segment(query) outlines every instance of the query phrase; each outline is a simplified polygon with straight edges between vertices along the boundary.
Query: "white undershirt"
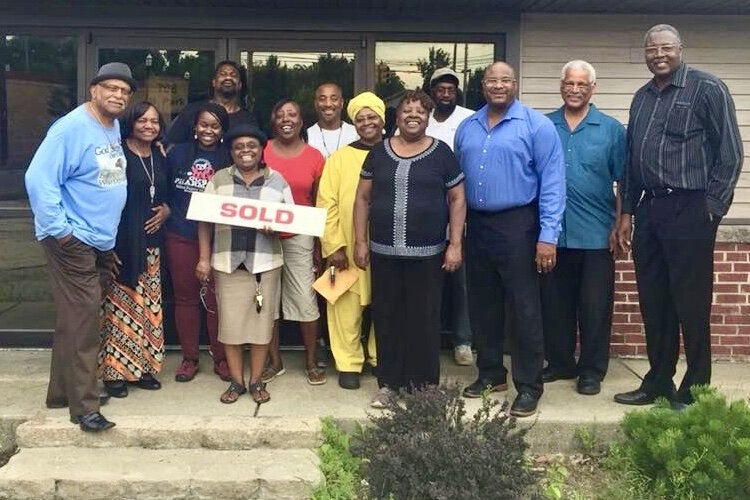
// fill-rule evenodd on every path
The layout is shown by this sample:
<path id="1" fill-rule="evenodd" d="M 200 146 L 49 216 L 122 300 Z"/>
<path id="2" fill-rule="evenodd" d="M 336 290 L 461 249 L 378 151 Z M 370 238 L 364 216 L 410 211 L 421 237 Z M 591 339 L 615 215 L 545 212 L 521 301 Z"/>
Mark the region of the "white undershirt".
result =
<path id="1" fill-rule="evenodd" d="M 456 131 L 461 122 L 473 114 L 474 111 L 457 105 L 449 117 L 444 122 L 438 122 L 434 117 L 434 111 L 431 113 L 426 131 L 426 135 L 436 138 L 444 142 L 453 150 L 454 146 L 454 139 Z"/>
<path id="2" fill-rule="evenodd" d="M 307 129 L 308 137 L 308 144 L 316 149 L 326 158 L 336 150 L 358 140 L 359 137 L 354 126 L 346 122 L 342 122 L 342 127 L 334 130 L 328 130 L 320 127 L 318 122 Z"/>

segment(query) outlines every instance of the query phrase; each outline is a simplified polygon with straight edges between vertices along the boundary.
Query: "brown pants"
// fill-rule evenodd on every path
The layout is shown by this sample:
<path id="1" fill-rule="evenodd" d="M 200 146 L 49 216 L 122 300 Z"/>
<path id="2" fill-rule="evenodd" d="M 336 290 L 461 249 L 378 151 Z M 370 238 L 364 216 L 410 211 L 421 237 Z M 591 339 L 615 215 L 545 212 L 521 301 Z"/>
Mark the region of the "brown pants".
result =
<path id="1" fill-rule="evenodd" d="M 56 322 L 53 343 L 49 385 L 46 402 L 51 406 L 68 405 L 71 416 L 79 416 L 100 410 L 96 374 L 98 349 L 100 342 L 100 311 L 104 289 L 109 284 L 113 252 L 96 250 L 73 237 L 62 246 L 54 237 L 48 237 L 40 241 L 46 256 L 56 314 Z"/>

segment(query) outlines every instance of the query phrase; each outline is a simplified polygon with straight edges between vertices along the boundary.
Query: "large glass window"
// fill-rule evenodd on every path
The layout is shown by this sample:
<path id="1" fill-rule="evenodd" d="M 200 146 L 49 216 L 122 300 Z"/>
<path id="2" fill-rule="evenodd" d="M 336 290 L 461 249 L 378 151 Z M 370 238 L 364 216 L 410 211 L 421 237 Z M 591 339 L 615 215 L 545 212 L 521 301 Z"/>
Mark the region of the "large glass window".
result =
<path id="1" fill-rule="evenodd" d="M 99 52 L 99 65 L 116 61 L 128 64 L 139 84 L 139 89 L 130 101 L 147 100 L 155 104 L 168 121 L 176 116 L 186 103 L 208 98 L 208 89 L 214 72 L 215 54 L 213 50 L 179 50 L 131 48 L 101 48 Z"/>
<path id="2" fill-rule="evenodd" d="M 240 63 L 248 69 L 248 78 L 253 98 L 253 112 L 259 124 L 268 130 L 270 110 L 277 101 L 283 98 L 290 98 L 299 103 L 302 109 L 305 126 L 309 126 L 318 121 L 313 106 L 315 90 L 319 84 L 328 81 L 336 82 L 342 89 L 343 95 L 347 99 L 352 97 L 354 90 L 354 53 L 344 52 L 339 53 L 321 52 L 260 52 L 240 51 Z"/>
<path id="3" fill-rule="evenodd" d="M 70 37 L 33 36 L 2 34 L 0 38 L 0 255 L 4 257 L 0 261 L 0 330 L 50 329 L 55 326 L 44 257 L 34 235 L 33 219 L 29 210 L 23 180 L 26 167 L 50 125 L 77 105 L 77 38 Z"/>
<path id="4" fill-rule="evenodd" d="M 2 61 L 0 68 L 0 109 L 4 109 L 0 125 L 0 164 L 7 169 L 21 169 L 25 168 L 37 144 L 52 122 L 72 109 L 77 105 L 77 59 L 76 54 L 77 42 L 74 37 L 45 37 L 5 35 L 0 37 Z"/>
<path id="5" fill-rule="evenodd" d="M 442 67 L 450 67 L 460 75 L 458 104 L 473 110 L 478 109 L 484 102 L 482 97 L 481 82 L 483 69 L 495 60 L 495 43 L 467 43 L 462 41 L 450 42 L 377 41 L 375 50 L 376 72 L 376 93 L 384 99 L 389 110 L 388 116 L 391 117 L 394 109 L 404 90 L 409 89 L 422 88 L 429 92 L 429 79 L 435 70 Z M 388 130 L 392 129 L 392 123 L 387 123 Z"/>

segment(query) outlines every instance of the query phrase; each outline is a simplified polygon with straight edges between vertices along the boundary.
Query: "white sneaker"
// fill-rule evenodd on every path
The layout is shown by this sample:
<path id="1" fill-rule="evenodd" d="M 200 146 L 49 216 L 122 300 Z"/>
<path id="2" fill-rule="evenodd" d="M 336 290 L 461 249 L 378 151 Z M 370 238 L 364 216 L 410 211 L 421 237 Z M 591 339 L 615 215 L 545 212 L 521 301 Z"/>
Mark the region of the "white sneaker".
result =
<path id="1" fill-rule="evenodd" d="M 372 398 L 370 406 L 375 409 L 383 409 L 387 408 L 388 404 L 396 399 L 396 392 L 388 387 L 382 387 Z"/>
<path id="2" fill-rule="evenodd" d="M 470 345 L 459 345 L 454 348 L 454 360 L 457 365 L 466 366 L 473 365 L 474 361 L 472 350 Z"/>

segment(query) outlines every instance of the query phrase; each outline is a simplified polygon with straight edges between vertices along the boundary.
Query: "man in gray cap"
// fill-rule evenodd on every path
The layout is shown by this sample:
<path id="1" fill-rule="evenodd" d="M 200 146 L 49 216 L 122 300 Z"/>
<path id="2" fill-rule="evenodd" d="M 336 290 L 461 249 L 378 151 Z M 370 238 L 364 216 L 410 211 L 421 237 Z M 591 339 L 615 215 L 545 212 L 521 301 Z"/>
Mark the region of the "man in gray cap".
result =
<path id="1" fill-rule="evenodd" d="M 447 143 L 453 151 L 456 130 L 462 121 L 472 115 L 473 111 L 457 105 L 459 77 L 450 67 L 436 69 L 430 79 L 430 92 L 436 106 L 429 118 L 426 134 Z M 473 356 L 471 348 L 472 336 L 469 321 L 466 294 L 466 273 L 464 265 L 456 272 L 450 274 L 450 280 L 452 304 L 452 323 L 454 350 L 454 359 L 457 365 L 473 365 Z"/>
<path id="2" fill-rule="evenodd" d="M 36 236 L 44 249 L 56 312 L 56 319 L 49 384 L 46 403 L 49 408 L 69 407 L 72 422 L 89 432 L 103 431 L 115 425 L 99 413 L 100 403 L 96 372 L 99 341 L 99 314 L 103 292 L 113 274 L 117 272 L 113 250 L 121 213 L 127 197 L 126 160 L 123 153 L 117 116 L 125 109 L 136 86 L 129 67 L 121 63 L 114 62 L 103 65 L 90 83 L 91 100 L 79 106 L 53 124 L 34 156 L 25 175 L 25 182 L 34 217 Z"/>

